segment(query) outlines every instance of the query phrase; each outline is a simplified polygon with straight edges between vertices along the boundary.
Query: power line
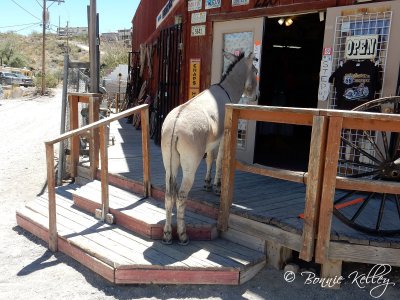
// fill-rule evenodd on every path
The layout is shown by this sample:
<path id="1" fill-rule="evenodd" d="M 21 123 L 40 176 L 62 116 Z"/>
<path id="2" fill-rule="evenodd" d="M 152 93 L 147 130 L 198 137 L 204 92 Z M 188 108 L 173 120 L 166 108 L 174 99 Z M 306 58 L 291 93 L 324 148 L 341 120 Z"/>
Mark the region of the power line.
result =
<path id="1" fill-rule="evenodd" d="M 37 0 L 35 0 L 41 8 L 43 8 L 42 4 Z"/>
<path id="2" fill-rule="evenodd" d="M 29 28 L 32 27 L 40 25 L 40 23 L 36 23 L 32 25 L 30 25 L 28 26 L 18 30 L 17 30 L 13 32 L 18 32 Z"/>
<path id="3" fill-rule="evenodd" d="M 35 23 L 31 23 L 16 25 L 12 25 L 0 27 L 1 28 L 6 28 L 17 27 L 29 25 L 36 24 L 34 25 L 39 24 L 37 22 Z"/>
<path id="4" fill-rule="evenodd" d="M 26 12 L 32 16 L 40 21 L 41 21 L 41 19 L 37 17 L 23 7 L 15 1 L 14 0 L 10 0 Z"/>

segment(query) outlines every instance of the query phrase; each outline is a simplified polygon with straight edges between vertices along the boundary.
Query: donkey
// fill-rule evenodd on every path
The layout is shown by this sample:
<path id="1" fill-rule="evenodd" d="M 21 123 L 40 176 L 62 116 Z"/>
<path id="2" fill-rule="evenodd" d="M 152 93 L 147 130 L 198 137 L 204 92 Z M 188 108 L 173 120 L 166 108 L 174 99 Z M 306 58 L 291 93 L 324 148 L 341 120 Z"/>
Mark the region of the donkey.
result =
<path id="1" fill-rule="evenodd" d="M 211 190 L 211 168 L 217 149 L 216 170 L 214 181 L 214 189 L 216 193 L 220 194 L 221 178 L 221 169 L 223 153 L 223 143 L 221 139 L 224 130 L 225 104 L 230 103 L 238 103 L 242 95 L 254 98 L 257 85 L 256 76 L 256 69 L 253 65 L 253 53 L 246 57 L 242 54 L 238 56 L 225 52 L 224 55 L 232 62 L 220 83 L 212 86 L 187 102 L 173 109 L 167 116 L 163 124 L 161 134 L 161 146 L 163 162 L 166 174 L 165 178 L 166 182 L 165 204 L 166 212 L 166 221 L 163 236 L 163 244 L 172 244 L 172 231 L 171 227 L 172 211 L 175 201 L 177 208 L 177 229 L 180 245 L 187 245 L 189 241 L 186 232 L 184 217 L 187 197 L 194 181 L 196 171 L 206 152 L 207 171 L 205 181 L 205 190 Z M 176 179 L 179 165 L 182 169 L 182 181 L 178 191 Z"/>

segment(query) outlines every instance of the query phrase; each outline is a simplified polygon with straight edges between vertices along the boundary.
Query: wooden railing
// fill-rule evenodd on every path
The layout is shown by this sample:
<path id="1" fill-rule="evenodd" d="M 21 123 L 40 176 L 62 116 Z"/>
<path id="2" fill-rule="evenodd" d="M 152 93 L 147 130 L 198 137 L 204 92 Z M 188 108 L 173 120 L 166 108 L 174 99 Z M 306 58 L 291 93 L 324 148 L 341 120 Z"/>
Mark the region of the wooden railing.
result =
<path id="1" fill-rule="evenodd" d="M 321 263 L 328 259 L 328 253 L 330 238 L 333 207 L 333 198 L 336 188 L 400 194 L 400 183 L 345 178 L 337 176 L 338 157 L 342 128 L 396 132 L 400 132 L 400 115 L 383 114 L 364 112 L 312 109 L 239 105 L 230 103 L 226 107 L 224 134 L 224 155 L 222 169 L 221 194 L 218 227 L 221 231 L 227 230 L 230 211 L 232 204 L 234 184 L 234 171 L 238 170 L 295 182 L 306 184 L 304 220 L 300 258 L 307 261 L 311 260 L 314 255 L 315 243 L 317 238 L 316 260 Z M 237 132 L 239 119 L 298 125 L 312 126 L 308 167 L 307 172 L 300 172 L 282 169 L 242 163 L 236 160 Z"/>
<path id="2" fill-rule="evenodd" d="M 143 192 L 145 197 L 150 196 L 151 189 L 150 174 L 149 145 L 149 112 L 147 103 L 114 115 L 102 120 L 95 122 L 83 127 L 65 133 L 52 140 L 45 142 L 46 152 L 48 189 L 49 207 L 49 247 L 51 251 L 57 251 L 58 247 L 58 238 L 56 220 L 56 208 L 55 185 L 54 154 L 54 144 L 69 138 L 73 139 L 78 136 L 85 134 L 95 135 L 99 130 L 99 147 L 94 146 L 95 149 L 100 149 L 101 169 L 101 174 L 102 220 L 104 220 L 109 211 L 108 174 L 108 138 L 107 127 L 111 122 L 116 121 L 129 116 L 135 113 L 141 113 L 142 141 L 143 163 L 143 178 L 144 190 Z M 93 138 L 91 140 L 97 140 Z"/>

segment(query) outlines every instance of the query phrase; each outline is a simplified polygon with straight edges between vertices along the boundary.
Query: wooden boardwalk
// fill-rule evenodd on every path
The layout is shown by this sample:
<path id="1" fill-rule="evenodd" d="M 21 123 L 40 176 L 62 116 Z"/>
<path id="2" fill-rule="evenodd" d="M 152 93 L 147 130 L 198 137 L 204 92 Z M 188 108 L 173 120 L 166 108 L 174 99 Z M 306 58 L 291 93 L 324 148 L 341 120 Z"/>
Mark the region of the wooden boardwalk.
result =
<path id="1" fill-rule="evenodd" d="M 238 171 L 235 171 L 235 180 L 232 213 L 256 221 L 276 226 L 292 233 L 301 235 L 304 221 L 298 216 L 304 212 L 306 185 Z M 111 174 L 117 174 L 125 178 L 139 182 L 143 180 L 142 176 L 143 172 L 141 142 L 141 133 L 123 120 L 111 123 L 110 134 L 115 140 L 115 145 L 109 145 L 109 170 Z M 350 228 L 334 217 L 332 225 L 332 240 L 341 240 L 366 245 L 380 245 L 384 247 L 400 248 L 400 237 L 380 237 L 368 235 Z M 217 209 L 220 198 L 211 192 L 203 191 L 203 182 L 206 171 L 206 165 L 204 159 L 198 169 L 193 187 L 189 194 L 189 198 L 196 202 L 208 205 Z M 160 147 L 151 142 L 150 146 L 151 168 L 151 180 L 153 187 L 161 191 L 165 189 L 163 166 Z M 374 217 L 377 211 L 366 212 Z"/>
<path id="2" fill-rule="evenodd" d="M 186 284 L 240 284 L 252 278 L 265 264 L 265 254 L 219 238 L 212 241 L 193 241 L 187 246 L 182 246 L 175 244 L 167 246 L 158 241 L 147 238 L 116 225 L 109 225 L 97 220 L 91 215 L 77 208 L 72 199 L 72 193 L 80 187 L 72 185 L 67 188 L 57 188 L 57 222 L 59 250 L 65 253 L 110 281 L 119 284 L 145 283 Z M 28 203 L 23 209 L 17 211 L 17 219 L 18 225 L 48 242 L 48 202 L 47 195 L 45 194 Z M 205 218 L 198 216 L 199 221 L 205 222 Z"/>

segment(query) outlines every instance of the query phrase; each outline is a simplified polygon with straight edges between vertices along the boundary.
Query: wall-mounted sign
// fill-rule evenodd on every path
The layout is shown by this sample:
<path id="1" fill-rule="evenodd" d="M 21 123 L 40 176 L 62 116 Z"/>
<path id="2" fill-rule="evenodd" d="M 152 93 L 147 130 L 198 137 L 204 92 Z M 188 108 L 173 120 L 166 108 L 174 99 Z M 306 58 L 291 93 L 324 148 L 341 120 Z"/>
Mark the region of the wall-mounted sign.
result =
<path id="1" fill-rule="evenodd" d="M 261 51 L 261 42 L 260 40 L 256 40 L 254 44 L 254 48 L 253 53 L 256 60 L 253 61 L 253 65 L 254 65 L 258 72 L 257 76 L 257 80 L 259 80 L 260 69 Z"/>
<path id="2" fill-rule="evenodd" d="M 324 50 L 321 63 L 320 72 L 318 95 L 318 100 L 322 101 L 326 101 L 328 98 L 330 91 L 330 87 L 329 78 L 331 74 L 332 70 L 332 48 L 324 48 Z"/>
<path id="3" fill-rule="evenodd" d="M 195 25 L 191 27 L 191 35 L 192 37 L 199 36 L 205 36 L 206 30 L 206 25 Z"/>
<path id="4" fill-rule="evenodd" d="M 196 13 L 192 13 L 191 16 L 191 22 L 192 24 L 205 23 L 206 21 L 207 12 L 200 12 Z"/>
<path id="5" fill-rule="evenodd" d="M 232 6 L 236 6 L 247 5 L 249 4 L 249 0 L 232 0 Z"/>
<path id="6" fill-rule="evenodd" d="M 267 7 L 276 6 L 274 5 L 278 4 L 278 0 L 255 0 L 255 1 L 254 7 L 256 8 L 263 7 Z"/>
<path id="7" fill-rule="evenodd" d="M 221 7 L 221 0 L 205 0 L 205 8 L 208 9 L 217 8 Z"/>
<path id="8" fill-rule="evenodd" d="M 198 57 L 197 59 L 190 59 L 189 81 L 189 96 L 188 94 L 189 100 L 198 94 L 199 94 L 200 88 L 200 71 L 201 61 Z"/>
<path id="9" fill-rule="evenodd" d="M 156 26 L 157 28 L 168 15 L 173 8 L 179 1 L 180 0 L 168 0 L 167 2 L 158 15 L 157 14 L 156 21 Z"/>
<path id="10" fill-rule="evenodd" d="M 378 35 L 365 35 L 361 36 L 349 36 L 346 38 L 345 59 L 373 59 L 377 56 Z"/>
<path id="11" fill-rule="evenodd" d="M 202 8 L 202 0 L 189 0 L 188 3 L 188 11 L 190 11 L 201 10 Z"/>

